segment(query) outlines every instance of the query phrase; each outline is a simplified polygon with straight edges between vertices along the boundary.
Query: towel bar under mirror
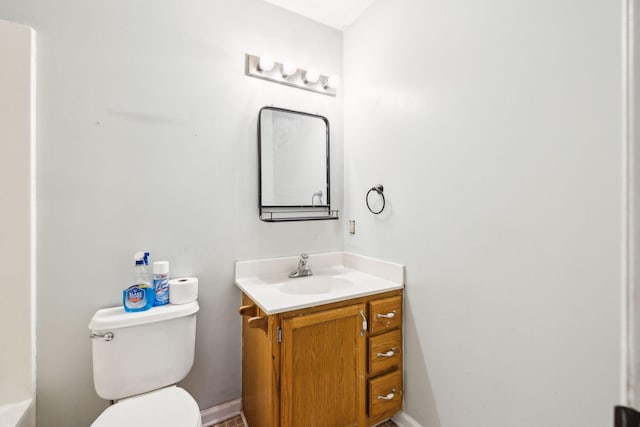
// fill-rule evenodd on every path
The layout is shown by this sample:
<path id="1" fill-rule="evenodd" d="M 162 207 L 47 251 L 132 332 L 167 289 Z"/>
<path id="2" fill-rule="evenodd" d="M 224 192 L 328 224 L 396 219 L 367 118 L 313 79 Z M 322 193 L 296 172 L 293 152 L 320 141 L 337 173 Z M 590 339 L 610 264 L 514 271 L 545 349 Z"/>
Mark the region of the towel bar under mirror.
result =
<path id="1" fill-rule="evenodd" d="M 275 107 L 264 107 L 259 111 L 258 126 L 259 175 L 259 216 L 262 221 L 270 222 L 320 220 L 331 220 L 338 219 L 338 211 L 331 208 L 330 173 L 330 135 L 328 118 L 322 116 Z"/>

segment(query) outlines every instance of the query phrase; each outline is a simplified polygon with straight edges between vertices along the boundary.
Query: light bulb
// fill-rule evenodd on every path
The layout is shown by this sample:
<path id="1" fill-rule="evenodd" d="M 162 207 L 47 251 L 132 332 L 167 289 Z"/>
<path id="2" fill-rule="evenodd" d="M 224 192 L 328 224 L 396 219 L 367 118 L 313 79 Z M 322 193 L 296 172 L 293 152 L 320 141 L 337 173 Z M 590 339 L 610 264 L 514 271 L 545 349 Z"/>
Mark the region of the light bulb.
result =
<path id="1" fill-rule="evenodd" d="M 282 74 L 283 78 L 287 78 L 294 75 L 297 71 L 297 67 L 294 63 L 290 62 L 284 62 L 282 68 Z"/>
<path id="2" fill-rule="evenodd" d="M 314 69 L 310 69 L 306 71 L 304 81 L 308 84 L 313 84 L 317 82 L 319 80 L 320 76 L 318 71 Z"/>
<path id="3" fill-rule="evenodd" d="M 260 58 L 258 66 L 258 71 L 266 72 L 270 72 L 274 67 L 275 64 L 273 58 L 270 56 L 266 55 L 261 57 Z"/>
<path id="4" fill-rule="evenodd" d="M 337 89 L 340 85 L 341 81 L 339 76 L 335 74 L 328 76 L 326 83 L 324 84 L 324 88 L 327 89 Z"/>

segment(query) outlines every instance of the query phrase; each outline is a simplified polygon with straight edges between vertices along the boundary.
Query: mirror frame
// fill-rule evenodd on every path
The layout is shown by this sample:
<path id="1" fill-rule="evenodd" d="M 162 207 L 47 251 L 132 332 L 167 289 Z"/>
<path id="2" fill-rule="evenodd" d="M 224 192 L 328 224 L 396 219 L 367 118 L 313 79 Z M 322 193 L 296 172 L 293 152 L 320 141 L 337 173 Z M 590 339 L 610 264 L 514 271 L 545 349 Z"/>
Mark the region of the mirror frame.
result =
<path id="1" fill-rule="evenodd" d="M 330 128 L 328 119 L 324 116 L 272 106 L 266 106 L 259 109 L 257 130 L 258 150 L 258 198 L 259 216 L 260 220 L 267 222 L 299 221 L 318 220 L 333 220 L 338 219 L 338 210 L 331 210 L 330 173 Z M 262 152 L 261 121 L 262 113 L 266 110 L 295 114 L 320 119 L 325 123 L 326 129 L 326 204 L 320 205 L 262 205 Z"/>

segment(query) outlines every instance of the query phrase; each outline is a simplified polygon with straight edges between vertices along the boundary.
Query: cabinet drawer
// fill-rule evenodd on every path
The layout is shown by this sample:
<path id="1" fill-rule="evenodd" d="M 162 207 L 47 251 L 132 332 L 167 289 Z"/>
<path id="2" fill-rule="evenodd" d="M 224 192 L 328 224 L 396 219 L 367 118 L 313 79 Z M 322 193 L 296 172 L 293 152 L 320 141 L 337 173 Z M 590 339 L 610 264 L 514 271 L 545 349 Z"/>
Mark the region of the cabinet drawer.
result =
<path id="1" fill-rule="evenodd" d="M 402 300 L 400 296 L 376 300 L 369 303 L 370 331 L 373 334 L 382 331 L 395 328 L 401 326 L 402 320 Z"/>
<path id="2" fill-rule="evenodd" d="M 375 336 L 369 338 L 368 355 L 369 353 L 369 375 L 374 375 L 395 366 L 399 366 L 402 359 L 402 343 L 400 330 L 396 330 Z"/>
<path id="3" fill-rule="evenodd" d="M 369 400 L 368 408 L 370 421 L 375 422 L 391 417 L 402 409 L 402 373 L 399 369 L 388 374 L 369 380 L 368 386 Z"/>

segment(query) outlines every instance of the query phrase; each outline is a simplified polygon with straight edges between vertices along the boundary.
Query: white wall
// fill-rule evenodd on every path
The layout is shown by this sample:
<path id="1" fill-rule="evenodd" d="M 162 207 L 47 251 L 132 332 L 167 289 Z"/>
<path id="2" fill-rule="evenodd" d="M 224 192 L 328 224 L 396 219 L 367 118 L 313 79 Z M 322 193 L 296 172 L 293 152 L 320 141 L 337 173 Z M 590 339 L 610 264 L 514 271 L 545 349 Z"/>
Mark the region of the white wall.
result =
<path id="1" fill-rule="evenodd" d="M 346 199 L 344 219 L 357 219 L 357 234 L 345 241 L 348 250 L 407 264 L 406 347 L 406 411 L 425 426 L 610 426 L 611 406 L 618 401 L 622 220 L 621 3 L 602 0 L 447 2 L 409 0 L 380 0 L 345 34 Z M 93 392 L 87 323 L 95 309 L 120 303 L 119 291 L 128 284 L 132 251 L 149 249 L 154 259 L 170 259 L 173 275 L 197 275 L 202 279 L 196 364 L 185 385 L 203 408 L 240 396 L 240 327 L 236 311 L 239 295 L 232 283 L 234 260 L 342 249 L 343 221 L 266 224 L 257 219 L 256 119 L 259 107 L 269 104 L 326 115 L 332 123 L 333 198 L 342 209 L 342 98 L 334 99 L 243 76 L 244 54 L 265 52 L 328 72 L 342 73 L 342 34 L 256 0 L 164 2 L 6 0 L 0 4 L 0 18 L 24 22 L 38 30 L 38 353 L 38 409 L 40 426 L 86 426 L 106 405 Z M 384 183 L 388 205 L 384 215 L 372 216 L 363 204 L 368 187 Z"/>
<path id="2" fill-rule="evenodd" d="M 170 260 L 172 276 L 195 275 L 201 280 L 195 367 L 183 384 L 203 408 L 240 397 L 241 321 L 236 311 L 241 297 L 233 282 L 234 260 L 343 249 L 342 220 L 278 224 L 262 223 L 258 218 L 256 119 L 260 106 L 271 105 L 322 114 L 331 121 L 334 200 L 342 208 L 342 100 L 244 76 L 244 53 L 269 53 L 277 59 L 291 58 L 303 66 L 313 66 L 326 73 L 342 73 L 342 33 L 257 0 L 197 0 L 185 5 L 184 1 L 85 1 L 7 0 L 0 3 L 0 18 L 29 23 L 38 33 L 38 200 L 38 423 L 43 426 L 87 427 L 106 405 L 93 391 L 88 321 L 96 309 L 121 303 L 121 290 L 129 284 L 133 251 L 149 249 L 153 260 Z"/>
<path id="3" fill-rule="evenodd" d="M 357 235 L 346 239 L 347 250 L 406 264 L 405 410 L 425 427 L 558 427 L 573 426 L 596 427 L 611 425 L 613 405 L 619 402 L 620 368 L 623 206 L 622 55 L 622 2 L 609 0 L 489 1 L 378 0 L 345 34 L 345 219 L 357 220 Z M 364 203 L 366 190 L 380 182 L 384 185 L 388 208 L 379 217 L 368 213 Z"/>
<path id="4" fill-rule="evenodd" d="M 629 282 L 627 306 L 627 335 L 625 339 L 628 359 L 626 367 L 628 378 L 625 386 L 628 390 L 628 397 L 624 404 L 635 408 L 640 408 L 640 255 L 640 186 L 632 183 L 640 183 L 640 35 L 640 4 L 637 0 L 629 1 L 631 21 L 628 31 L 629 50 L 630 56 L 628 64 L 629 76 L 628 82 L 629 104 L 629 157 L 628 161 L 629 171 L 629 206 L 630 210 L 629 221 L 630 252 L 629 261 Z"/>
<path id="5" fill-rule="evenodd" d="M 0 336 L 2 340 L 0 355 L 0 405 L 17 402 L 32 397 L 33 390 L 32 365 L 31 278 L 31 77 L 31 29 L 26 26 L 0 20 L 0 122 L 0 214 L 0 257 L 2 269 L 0 289 L 4 302 L 0 311 Z"/>

